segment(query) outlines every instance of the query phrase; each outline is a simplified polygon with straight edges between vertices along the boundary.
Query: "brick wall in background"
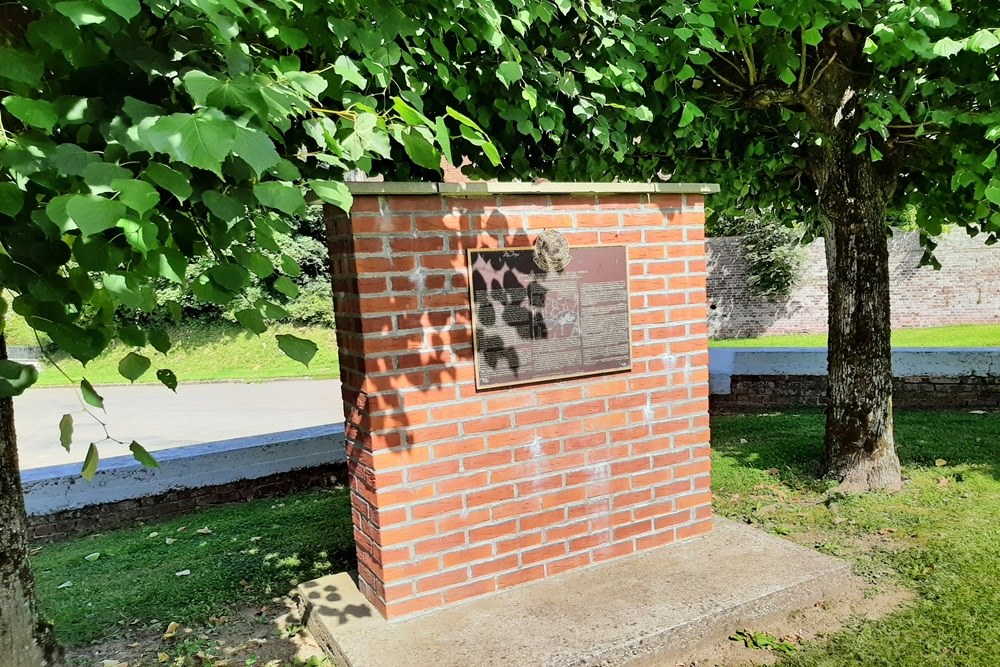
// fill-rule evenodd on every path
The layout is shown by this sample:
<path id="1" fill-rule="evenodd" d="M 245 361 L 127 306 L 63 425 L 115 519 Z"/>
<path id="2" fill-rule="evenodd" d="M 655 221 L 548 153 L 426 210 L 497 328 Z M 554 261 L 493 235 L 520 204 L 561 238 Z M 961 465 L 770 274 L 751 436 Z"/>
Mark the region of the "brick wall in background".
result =
<path id="1" fill-rule="evenodd" d="M 936 255 L 942 265 L 942 270 L 918 266 L 923 253 L 917 232 L 897 232 L 890 240 L 891 313 L 893 328 L 921 327 L 973 323 L 1000 323 L 1000 246 L 984 246 L 985 236 L 969 237 L 964 231 L 955 231 L 940 237 Z M 714 338 L 746 337 L 766 334 L 826 332 L 827 323 L 827 288 L 823 239 L 819 239 L 808 246 L 797 284 L 786 298 L 773 302 L 752 295 L 747 286 L 747 269 L 737 237 L 708 239 L 708 291 L 710 336 Z"/>
<path id="2" fill-rule="evenodd" d="M 672 542 L 710 530 L 711 522 L 703 196 L 695 194 L 558 194 L 559 183 L 524 187 L 533 193 L 483 194 L 468 197 L 359 194 L 394 184 L 356 184 L 352 217 L 327 211 L 347 427 L 347 444 L 361 591 L 389 618 L 407 615 Z M 621 243 L 628 244 L 634 368 L 628 372 L 484 391 L 475 390 L 466 259 L 467 248 L 529 246 L 542 229 L 559 229 L 573 245 Z"/>

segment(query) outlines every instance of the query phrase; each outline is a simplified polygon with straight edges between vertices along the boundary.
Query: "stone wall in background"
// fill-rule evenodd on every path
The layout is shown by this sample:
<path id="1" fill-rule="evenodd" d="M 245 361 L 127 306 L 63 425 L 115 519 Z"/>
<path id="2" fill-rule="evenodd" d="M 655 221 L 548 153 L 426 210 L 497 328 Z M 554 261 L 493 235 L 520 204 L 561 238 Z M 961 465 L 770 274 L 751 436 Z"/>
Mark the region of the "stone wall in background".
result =
<path id="1" fill-rule="evenodd" d="M 960 230 L 941 237 L 936 254 L 942 265 L 942 270 L 918 266 L 922 253 L 917 232 L 897 232 L 890 240 L 891 311 L 894 328 L 902 328 L 977 323 L 1000 323 L 1000 246 L 985 246 L 985 235 L 972 238 Z M 714 338 L 750 337 L 768 334 L 825 332 L 827 324 L 827 288 L 823 239 L 808 245 L 797 283 L 788 297 L 773 303 L 751 294 L 747 284 L 747 266 L 742 256 L 739 237 L 710 238 L 707 243 L 708 265 L 709 335 Z"/>

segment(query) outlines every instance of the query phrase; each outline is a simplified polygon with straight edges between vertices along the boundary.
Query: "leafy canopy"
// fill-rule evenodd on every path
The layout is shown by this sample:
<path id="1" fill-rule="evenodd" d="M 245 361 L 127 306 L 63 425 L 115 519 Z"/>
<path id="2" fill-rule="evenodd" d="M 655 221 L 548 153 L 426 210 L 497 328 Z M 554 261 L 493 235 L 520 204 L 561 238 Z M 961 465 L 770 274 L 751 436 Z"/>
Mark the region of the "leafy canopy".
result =
<path id="1" fill-rule="evenodd" d="M 82 363 L 94 359 L 116 338 L 131 348 L 118 365 L 122 376 L 133 382 L 151 369 L 149 353 L 167 353 L 172 345 L 165 331 L 136 314 L 166 311 L 180 318 L 180 304 L 160 298 L 154 286 L 169 280 L 202 302 L 225 306 L 241 301 L 235 317 L 254 333 L 263 333 L 271 321 L 288 316 L 281 306 L 265 298 L 248 299 L 243 295 L 254 275 L 279 273 L 276 284 L 291 292 L 301 267 L 275 240 L 312 199 L 349 210 L 352 198 L 342 180 L 348 170 L 371 171 L 373 161 L 395 162 L 402 173 L 437 170 L 455 145 L 497 161 L 499 153 L 475 122 L 447 106 L 435 115 L 425 113 L 422 86 L 414 86 L 401 66 L 401 51 L 392 22 L 376 22 L 359 6 L 277 0 L 75 0 L 52 3 L 30 0 L 0 9 L 0 286 L 0 310 L 8 307 Z M 0 396 L 17 395 L 35 381 L 34 371 L 6 361 L 0 369 Z M 290 356 L 307 364 L 315 352 L 315 344 L 286 335 L 275 341 Z M 103 409 L 101 398 L 85 379 L 80 390 L 90 407 Z M 178 377 L 165 368 L 156 375 L 167 388 L 176 389 Z M 84 470 L 91 475 L 97 466 L 97 449 L 92 447 Z M 66 447 L 72 434 L 72 415 L 60 425 Z M 137 459 L 147 460 L 136 443 Z"/>
<path id="2" fill-rule="evenodd" d="M 448 40 L 438 23 L 454 20 L 449 11 L 433 17 L 403 16 L 406 6 L 393 10 L 412 51 L 444 59 L 415 74 L 429 87 L 443 87 L 451 94 L 428 97 L 436 106 L 472 98 L 462 105 L 510 155 L 500 170 L 483 171 L 511 175 L 541 174 L 556 178 L 642 180 L 659 177 L 720 182 L 723 191 L 711 201 L 716 210 L 770 209 L 789 218 L 811 223 L 818 217 L 816 149 L 846 138 L 849 152 L 884 174 L 892 208 L 914 207 L 922 230 L 933 237 L 945 223 L 961 225 L 995 243 L 1000 227 L 1000 173 L 995 169 L 1000 128 L 1000 26 L 990 3 L 953 3 L 949 0 L 923 0 L 908 3 L 879 0 L 735 0 L 671 0 L 603 5 L 597 2 L 496 3 L 489 43 L 498 46 L 499 57 L 474 37 L 459 16 Z M 856 110 L 848 123 L 834 124 L 842 96 L 827 104 L 834 80 L 844 71 L 851 72 Z"/>

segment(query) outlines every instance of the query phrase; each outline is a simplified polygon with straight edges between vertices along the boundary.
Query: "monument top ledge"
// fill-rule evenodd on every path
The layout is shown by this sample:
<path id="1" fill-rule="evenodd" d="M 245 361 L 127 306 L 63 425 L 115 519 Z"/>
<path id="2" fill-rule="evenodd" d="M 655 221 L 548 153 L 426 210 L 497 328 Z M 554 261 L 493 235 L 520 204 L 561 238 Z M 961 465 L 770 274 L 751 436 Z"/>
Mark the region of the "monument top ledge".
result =
<path id="1" fill-rule="evenodd" d="M 630 194 L 712 194 L 720 192 L 719 184 L 710 183 L 646 183 L 624 182 L 511 182 L 486 181 L 463 183 L 400 182 L 381 182 L 363 181 L 346 183 L 350 191 L 355 196 L 373 195 L 435 195 L 458 197 L 467 197 L 501 195 L 607 195 Z"/>

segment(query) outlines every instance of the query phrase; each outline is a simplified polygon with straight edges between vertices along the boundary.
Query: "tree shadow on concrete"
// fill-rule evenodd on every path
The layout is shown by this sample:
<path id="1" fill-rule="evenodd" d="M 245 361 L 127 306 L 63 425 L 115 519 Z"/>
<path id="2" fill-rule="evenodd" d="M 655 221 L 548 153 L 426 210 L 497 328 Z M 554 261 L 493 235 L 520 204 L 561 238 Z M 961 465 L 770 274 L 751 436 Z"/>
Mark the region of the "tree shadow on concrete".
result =
<path id="1" fill-rule="evenodd" d="M 303 625 L 308 625 L 313 615 L 317 615 L 327 623 L 335 622 L 339 625 L 343 625 L 353 618 L 358 619 L 374 617 L 376 613 L 370 605 L 345 600 L 346 591 L 341 591 L 338 586 L 330 583 L 321 584 L 316 580 L 303 583 L 300 587 L 302 594 L 307 602 L 301 619 Z M 357 585 L 357 571 L 352 571 L 351 576 Z"/>

